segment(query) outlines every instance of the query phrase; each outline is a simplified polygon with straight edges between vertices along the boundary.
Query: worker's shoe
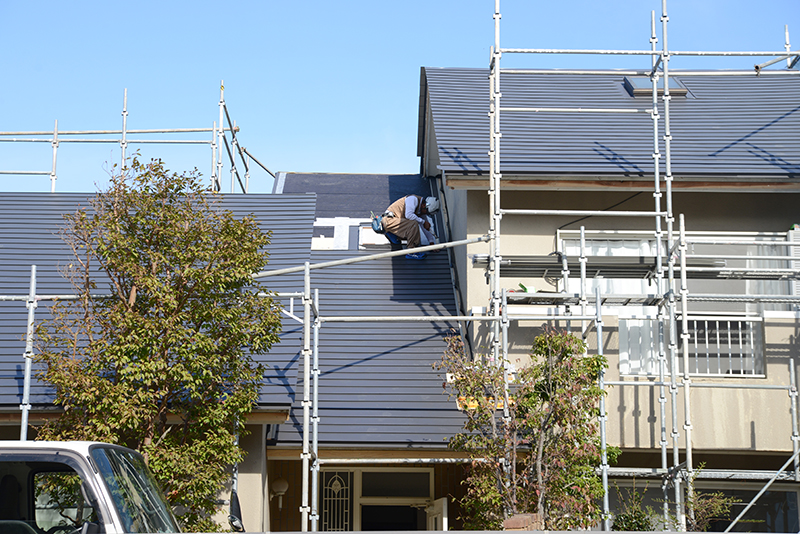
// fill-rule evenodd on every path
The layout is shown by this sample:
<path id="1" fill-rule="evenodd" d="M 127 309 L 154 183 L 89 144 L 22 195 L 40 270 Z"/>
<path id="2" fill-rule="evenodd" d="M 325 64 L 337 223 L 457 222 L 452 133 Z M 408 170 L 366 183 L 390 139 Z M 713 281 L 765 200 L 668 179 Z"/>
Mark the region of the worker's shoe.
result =
<path id="1" fill-rule="evenodd" d="M 406 259 L 421 260 L 425 258 L 426 257 L 426 253 L 414 253 L 406 254 L 405 257 Z"/>

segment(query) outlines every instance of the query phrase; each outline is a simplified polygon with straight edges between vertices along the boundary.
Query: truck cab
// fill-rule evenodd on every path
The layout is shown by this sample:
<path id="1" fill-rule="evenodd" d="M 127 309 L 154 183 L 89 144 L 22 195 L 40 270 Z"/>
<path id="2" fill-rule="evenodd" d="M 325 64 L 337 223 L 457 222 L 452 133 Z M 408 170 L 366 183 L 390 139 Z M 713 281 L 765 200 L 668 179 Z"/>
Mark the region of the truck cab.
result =
<path id="1" fill-rule="evenodd" d="M 172 512 L 140 454 L 124 447 L 95 442 L 0 441 L 0 532 L 6 534 L 176 533 L 180 531 Z"/>

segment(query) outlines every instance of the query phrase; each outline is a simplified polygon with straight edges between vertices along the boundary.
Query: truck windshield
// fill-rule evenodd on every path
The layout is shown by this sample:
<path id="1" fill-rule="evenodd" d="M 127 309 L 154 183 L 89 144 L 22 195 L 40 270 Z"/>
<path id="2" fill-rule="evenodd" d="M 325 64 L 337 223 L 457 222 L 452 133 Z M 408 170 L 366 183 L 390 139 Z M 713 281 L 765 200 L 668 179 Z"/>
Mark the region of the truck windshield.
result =
<path id="1" fill-rule="evenodd" d="M 132 451 L 109 447 L 96 447 L 91 450 L 91 454 L 108 488 L 123 524 L 126 533 L 176 533 L 180 532 L 169 506 L 165 501 L 152 475 L 139 454 Z"/>

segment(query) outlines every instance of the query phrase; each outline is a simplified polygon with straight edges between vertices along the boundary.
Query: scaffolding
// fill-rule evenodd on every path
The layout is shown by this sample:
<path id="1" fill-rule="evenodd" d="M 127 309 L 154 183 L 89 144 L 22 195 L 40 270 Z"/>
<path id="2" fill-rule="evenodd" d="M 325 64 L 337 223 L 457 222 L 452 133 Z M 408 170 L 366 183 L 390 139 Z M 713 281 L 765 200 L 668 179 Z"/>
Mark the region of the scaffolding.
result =
<path id="1" fill-rule="evenodd" d="M 697 388 L 750 388 L 786 392 L 790 400 L 792 456 L 778 472 L 703 471 L 706 478 L 770 480 L 756 499 L 776 480 L 800 481 L 798 419 L 794 361 L 790 360 L 790 383 L 785 385 L 752 385 L 693 382 L 688 363 L 690 302 L 755 302 L 800 303 L 800 297 L 773 295 L 689 294 L 688 275 L 780 280 L 800 278 L 800 269 L 763 267 L 735 269 L 691 260 L 712 260 L 720 256 L 689 255 L 691 236 L 685 229 L 682 215 L 676 232 L 672 201 L 672 153 L 671 149 L 669 63 L 672 56 L 776 56 L 775 60 L 756 66 L 757 75 L 798 75 L 797 71 L 764 70 L 768 66 L 786 59 L 788 69 L 796 65 L 800 52 L 791 52 L 786 31 L 786 50 L 775 52 L 678 52 L 667 48 L 667 0 L 662 0 L 662 48 L 658 51 L 655 13 L 651 18 L 651 50 L 589 50 L 505 49 L 500 46 L 500 2 L 495 0 L 495 39 L 490 62 L 490 139 L 489 232 L 485 236 L 416 248 L 415 252 L 450 249 L 480 242 L 489 243 L 489 254 L 485 258 L 489 276 L 490 298 L 485 315 L 386 317 L 325 316 L 319 308 L 319 292 L 311 284 L 311 270 L 408 254 L 408 249 L 253 274 L 258 279 L 303 271 L 303 291 L 277 295 L 291 302 L 284 315 L 303 324 L 302 481 L 301 530 L 318 530 L 317 499 L 320 468 L 323 464 L 383 463 L 449 463 L 465 461 L 460 458 L 400 458 L 379 460 L 319 457 L 319 330 L 325 322 L 377 323 L 411 321 L 489 324 L 491 359 L 509 373 L 508 334 L 510 324 L 534 320 L 578 324 L 585 340 L 592 331 L 597 335 L 597 351 L 603 352 L 603 307 L 642 304 L 656 306 L 658 372 L 656 381 L 607 381 L 602 374 L 598 379 L 602 387 L 622 386 L 654 388 L 658 392 L 661 468 L 652 469 L 611 469 L 606 458 L 606 405 L 601 405 L 600 423 L 603 458 L 600 474 L 606 491 L 603 503 L 605 530 L 609 530 L 608 476 L 661 476 L 665 493 L 669 482 L 674 490 L 675 513 L 685 530 L 683 491 L 693 488 L 684 482 L 693 478 L 691 390 Z M 504 209 L 501 205 L 501 114 L 518 112 L 601 113 L 638 113 L 653 120 L 653 211 L 636 212 L 579 210 L 540 210 Z M 575 216 L 653 218 L 657 250 L 645 274 L 655 281 L 657 291 L 652 294 L 611 295 L 587 290 L 592 268 L 586 249 L 585 228 L 580 229 L 580 251 L 576 262 L 563 251 L 557 265 L 541 267 L 559 271 L 561 291 L 511 294 L 501 286 L 501 271 L 505 264 L 501 242 L 501 222 L 504 215 L 519 216 L 565 215 Z M 614 71 L 618 74 L 649 76 L 652 82 L 652 107 L 641 109 L 542 108 L 501 107 L 501 74 L 554 74 L 607 75 L 609 71 L 573 70 L 500 69 L 502 54 L 594 54 L 650 56 L 650 70 Z M 127 144 L 150 141 L 128 139 L 127 134 L 209 132 L 212 140 L 174 141 L 210 144 L 212 151 L 212 186 L 221 190 L 223 144 L 231 162 L 231 192 L 238 183 L 244 193 L 248 188 L 250 158 L 272 175 L 238 143 L 235 123 L 231 123 L 221 86 L 219 124 L 210 129 L 180 130 L 127 130 L 127 94 L 123 108 L 123 130 L 109 131 L 58 132 L 57 122 L 53 132 L 0 132 L 0 141 L 49 142 L 53 145 L 52 171 L 0 171 L 0 174 L 38 174 L 51 176 L 51 190 L 55 191 L 57 148 L 60 142 L 119 142 L 124 165 Z M 28 332 L 24 356 L 26 379 L 23 399 L 21 440 L 26 438 L 32 326 L 36 303 L 51 297 L 35 295 L 35 265 L 31 274 L 31 288 L 28 296 L 4 297 L 0 300 L 24 300 L 29 309 Z M 557 314 L 509 313 L 514 304 L 557 305 Z M 680 462 L 679 393 L 683 390 L 684 462 Z M 776 241 L 752 243 L 792 251 L 800 242 Z M 120 139 L 91 140 L 59 137 L 65 135 L 121 135 Z M 691 71 L 680 75 L 742 75 L 735 72 Z M 235 157 L 238 152 L 245 170 L 244 182 L 236 169 Z M 763 256 L 769 260 L 797 260 L 793 254 Z M 663 118 L 659 110 L 659 78 L 663 80 Z M 294 299 L 302 300 L 302 317 L 294 314 Z M 729 241 L 702 239 L 696 243 L 726 245 Z M 570 292 L 570 279 L 579 279 L 579 292 Z M 660 150 L 659 134 L 663 123 L 664 155 Z M 664 500 L 663 511 L 666 526 L 669 499 Z M 668 418 L 666 405 L 668 395 L 672 411 Z M 570 307 L 580 308 L 579 314 L 569 312 Z M 668 436 L 672 441 L 672 462 L 670 456 Z M 792 464 L 793 473 L 783 474 Z M 224 132 L 232 134 L 230 144 Z"/>
<path id="2" fill-rule="evenodd" d="M 58 150 L 61 143 L 103 144 L 118 144 L 120 148 L 119 170 L 127 168 L 128 146 L 132 144 L 195 145 L 208 145 L 211 150 L 211 169 L 210 173 L 211 187 L 216 191 L 222 191 L 223 157 L 224 146 L 230 171 L 230 193 L 236 192 L 237 183 L 242 193 L 248 193 L 249 187 L 251 161 L 255 163 L 275 179 L 275 175 L 239 143 L 237 136 L 239 128 L 231 118 L 224 96 L 224 83 L 220 82 L 219 122 L 214 121 L 211 128 L 135 129 L 128 129 L 127 124 L 128 114 L 127 89 L 123 90 L 122 125 L 120 130 L 59 130 L 57 119 L 52 131 L 0 131 L 0 143 L 49 143 L 52 147 L 51 170 L 0 170 L 0 175 L 25 176 L 48 176 L 50 180 L 50 192 L 56 192 Z M 177 139 L 172 137 L 200 133 L 211 134 L 210 139 L 189 138 Z M 244 169 L 244 179 L 240 174 L 236 164 L 237 154 Z M 140 135 L 144 137 L 132 139 L 128 135 Z"/>
<path id="3" fill-rule="evenodd" d="M 754 73 L 726 71 L 680 71 L 681 75 L 700 76 L 717 75 L 799 75 L 798 71 L 792 70 L 800 57 L 800 52 L 790 50 L 788 26 L 785 30 L 785 50 L 774 52 L 721 52 L 675 51 L 669 49 L 667 1 L 662 0 L 662 47 L 659 51 L 655 11 L 651 16 L 651 50 L 586 50 L 502 48 L 500 42 L 500 0 L 495 0 L 494 25 L 494 45 L 491 51 L 489 85 L 490 147 L 489 151 L 490 247 L 487 263 L 490 288 L 489 314 L 492 320 L 492 329 L 489 335 L 492 360 L 508 367 L 506 312 L 510 299 L 499 283 L 503 257 L 501 246 L 501 222 L 504 215 L 556 215 L 630 217 L 654 218 L 654 236 L 657 248 L 651 272 L 658 291 L 644 300 L 657 305 L 658 380 L 650 382 L 630 381 L 604 382 L 604 376 L 599 377 L 601 386 L 617 385 L 657 388 L 659 395 L 661 430 L 660 436 L 661 468 L 656 472 L 664 477 L 664 528 L 668 527 L 667 481 L 673 484 L 675 512 L 682 530 L 687 528 L 682 489 L 692 493 L 693 486 L 684 482 L 693 480 L 691 397 L 690 392 L 693 387 L 744 387 L 740 385 L 702 383 L 693 384 L 689 366 L 689 302 L 693 300 L 720 301 L 742 299 L 752 302 L 799 303 L 800 298 L 788 297 L 771 299 L 771 295 L 690 295 L 687 286 L 687 272 L 705 273 L 723 277 L 767 279 L 797 279 L 800 275 L 798 269 L 762 268 L 735 269 L 714 266 L 692 267 L 687 266 L 687 241 L 682 214 L 678 239 L 676 234 L 672 200 L 672 135 L 670 123 L 670 59 L 675 56 L 733 57 L 775 56 L 773 60 L 755 66 Z M 637 113 L 651 116 L 653 128 L 653 194 L 656 203 L 652 212 L 630 212 L 502 209 L 501 204 L 501 114 L 521 112 L 598 114 L 603 113 Z M 586 54 L 650 56 L 651 70 L 613 71 L 618 74 L 650 77 L 652 87 L 652 107 L 642 109 L 515 107 L 502 107 L 501 79 L 503 74 L 608 75 L 610 71 L 572 70 L 500 69 L 503 54 Z M 529 302 L 554 303 L 580 306 L 582 315 L 586 316 L 587 298 L 587 259 L 583 226 L 580 237 L 580 294 L 568 294 L 570 271 L 566 257 L 563 252 L 562 292 L 546 295 L 529 294 Z M 750 386 L 755 388 L 774 389 L 789 392 L 792 425 L 791 438 L 794 454 L 770 482 L 774 481 L 790 464 L 794 464 L 794 481 L 800 481 L 798 468 L 797 399 L 794 362 L 790 359 L 790 384 L 783 386 Z M 607 478 L 610 469 L 605 454 L 606 409 L 601 405 L 600 425 L 603 447 L 602 472 L 605 494 L 603 530 L 611 530 Z M 603 351 L 601 302 L 613 298 L 629 303 L 642 301 L 641 296 L 599 295 L 599 288 L 594 303 L 599 315 L 595 325 L 597 333 L 597 351 Z M 680 461 L 680 439 L 678 405 L 678 390 L 683 389 L 685 444 L 685 462 Z M 670 392 L 672 412 L 672 467 L 668 463 L 666 399 L 666 389 Z M 779 71 L 763 69 L 786 59 L 787 70 Z M 663 119 L 659 112 L 659 79 L 663 80 Z M 660 151 L 659 132 L 661 123 L 663 127 L 664 155 Z M 783 242 L 774 245 L 791 250 L 797 243 Z M 770 256 L 769 259 L 793 259 L 793 255 Z M 585 340 L 588 332 L 585 321 L 580 329 Z M 662 179 L 660 161 L 664 157 L 664 175 Z M 560 318 L 567 321 L 575 319 L 566 314 Z M 627 475 L 636 475 L 635 470 L 627 470 Z M 744 512 L 728 528 L 732 528 Z M 666 234 L 661 222 L 666 222 Z"/>

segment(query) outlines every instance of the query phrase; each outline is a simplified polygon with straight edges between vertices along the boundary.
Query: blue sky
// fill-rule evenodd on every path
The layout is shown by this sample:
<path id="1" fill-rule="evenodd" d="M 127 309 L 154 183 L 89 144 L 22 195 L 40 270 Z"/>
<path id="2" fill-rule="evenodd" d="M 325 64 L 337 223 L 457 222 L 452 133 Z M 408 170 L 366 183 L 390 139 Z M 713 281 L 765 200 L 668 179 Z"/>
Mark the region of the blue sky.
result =
<path id="1" fill-rule="evenodd" d="M 240 143 L 272 171 L 375 173 L 416 173 L 420 169 L 416 151 L 420 67 L 486 67 L 494 37 L 494 0 L 321 0 L 205 2 L 140 1 L 135 3 L 112 2 L 0 1 L 4 53 L 0 94 L 0 131 L 52 130 L 56 119 L 60 130 L 121 129 L 123 90 L 128 89 L 128 129 L 209 127 L 218 119 L 219 83 L 224 79 L 226 104 L 240 129 Z M 502 0 L 501 47 L 518 48 L 649 49 L 650 11 L 661 14 L 661 0 L 562 1 Z M 788 25 L 794 50 L 800 48 L 800 2 L 796 0 L 670 0 L 669 46 L 674 50 L 784 50 L 784 25 Z M 107 164 L 120 161 L 119 144 L 63 144 L 59 147 L 57 191 L 93 191 L 107 183 Z M 504 58 L 503 66 L 609 68 L 650 66 L 647 57 L 624 57 L 528 55 Z M 182 171 L 197 167 L 204 176 L 210 175 L 210 147 L 182 145 L 131 145 L 147 158 L 160 156 L 171 170 Z M 50 171 L 53 158 L 49 143 L 4 143 L 0 144 L 0 170 Z M 0 175 L 0 191 L 50 191 L 49 177 Z M 758 58 L 683 60 L 672 61 L 671 68 L 751 68 Z M 270 192 L 273 181 L 264 171 L 252 171 L 251 192 Z M 210 134 L 195 134 L 194 139 L 210 139 Z M 225 171 L 224 189 L 231 187 Z"/>

